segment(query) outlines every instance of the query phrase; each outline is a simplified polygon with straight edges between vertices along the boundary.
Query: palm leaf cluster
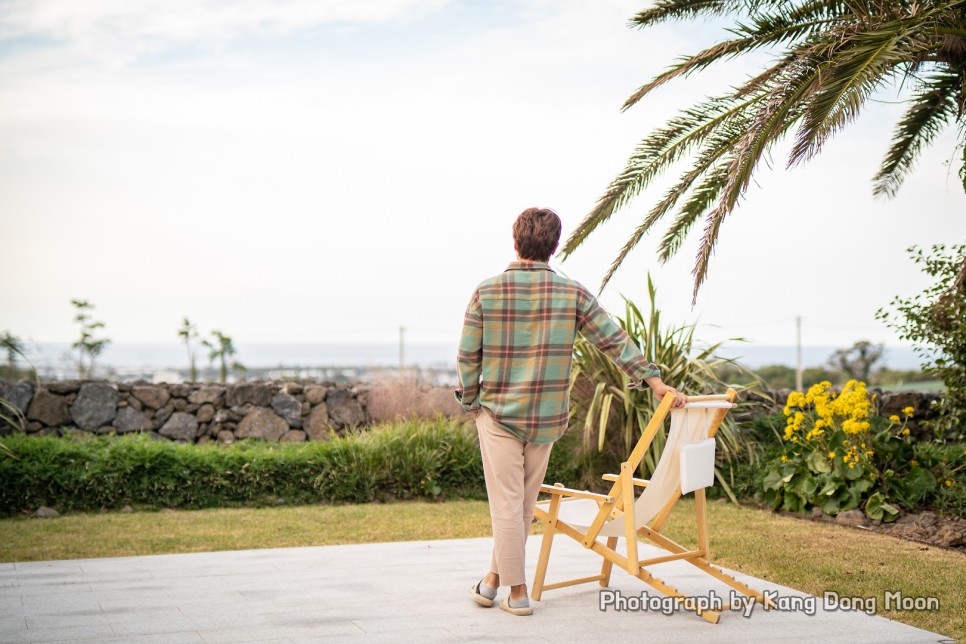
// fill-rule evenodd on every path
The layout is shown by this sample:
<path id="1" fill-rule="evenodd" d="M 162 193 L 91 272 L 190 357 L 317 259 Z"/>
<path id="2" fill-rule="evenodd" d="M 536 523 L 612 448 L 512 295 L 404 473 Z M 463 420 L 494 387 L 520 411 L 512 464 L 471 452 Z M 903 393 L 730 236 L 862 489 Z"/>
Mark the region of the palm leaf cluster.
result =
<path id="1" fill-rule="evenodd" d="M 687 158 L 691 165 L 649 211 L 615 258 L 601 285 L 602 290 L 624 259 L 656 224 L 673 211 L 673 216 L 660 241 L 659 257 L 662 262 L 674 255 L 693 226 L 703 217 L 703 230 L 693 274 L 695 298 L 705 278 L 721 225 L 735 209 L 760 163 L 778 141 L 793 136 L 789 168 L 818 154 L 827 140 L 855 119 L 872 95 L 889 84 L 908 89 L 907 110 L 894 129 L 892 142 L 873 181 L 875 195 L 893 196 L 923 151 L 950 122 L 959 130 L 959 150 L 963 151 L 966 67 L 966 0 L 898 1 L 850 0 L 661 0 L 635 16 L 631 23 L 642 28 L 669 21 L 709 17 L 734 21 L 727 39 L 676 63 L 627 98 L 625 110 L 665 83 L 700 72 L 715 63 L 763 49 L 775 52 L 768 67 L 728 94 L 711 97 L 682 111 L 660 128 L 650 133 L 637 147 L 624 168 L 566 242 L 561 252 L 568 257 L 594 230 L 627 204 L 670 166 Z M 959 172 L 966 188 L 966 154 Z"/>

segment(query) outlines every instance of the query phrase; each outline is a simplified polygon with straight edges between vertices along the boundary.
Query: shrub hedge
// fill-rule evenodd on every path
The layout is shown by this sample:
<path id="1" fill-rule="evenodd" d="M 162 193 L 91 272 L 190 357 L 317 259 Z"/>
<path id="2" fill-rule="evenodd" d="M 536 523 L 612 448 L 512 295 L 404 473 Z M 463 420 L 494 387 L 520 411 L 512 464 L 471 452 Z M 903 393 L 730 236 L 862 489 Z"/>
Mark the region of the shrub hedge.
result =
<path id="1" fill-rule="evenodd" d="M 378 426 L 326 442 L 288 443 L 241 441 L 229 446 L 218 444 L 195 445 L 156 441 L 144 436 L 105 437 L 79 433 L 59 438 L 16 434 L 1 439 L 7 450 L 0 450 L 0 515 L 8 516 L 46 505 L 63 512 L 119 508 L 127 504 L 141 508 L 195 508 L 277 504 L 279 498 L 289 504 L 328 503 L 354 503 L 400 499 L 486 498 L 480 454 L 474 426 L 459 419 L 442 419 L 404 421 Z M 585 464 L 573 454 L 580 438 L 568 433 L 553 451 L 547 477 L 553 481 L 574 482 Z"/>
<path id="2" fill-rule="evenodd" d="M 10 453 L 0 453 L 0 514 L 8 515 L 46 505 L 62 511 L 89 511 L 132 504 L 141 507 L 199 508 L 221 506 L 275 504 L 280 497 L 288 503 L 349 502 L 453 496 L 480 498 L 485 496 L 479 451 L 474 434 L 460 421 L 442 420 L 393 423 L 325 442 L 293 444 L 242 441 L 230 446 L 215 444 L 193 445 L 159 442 L 143 436 L 105 437 L 79 435 L 69 438 L 37 437 L 14 435 L 2 439 Z"/>

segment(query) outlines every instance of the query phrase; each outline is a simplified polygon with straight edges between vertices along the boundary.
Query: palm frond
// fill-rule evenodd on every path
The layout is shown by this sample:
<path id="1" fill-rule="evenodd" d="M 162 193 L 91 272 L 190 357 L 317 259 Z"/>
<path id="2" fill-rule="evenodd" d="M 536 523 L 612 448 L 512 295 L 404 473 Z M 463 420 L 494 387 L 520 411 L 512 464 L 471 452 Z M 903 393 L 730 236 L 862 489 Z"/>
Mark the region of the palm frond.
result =
<path id="1" fill-rule="evenodd" d="M 763 155 L 772 144 L 783 136 L 799 118 L 804 109 L 803 100 L 810 92 L 822 72 L 814 65 L 803 64 L 791 69 L 779 87 L 774 87 L 755 115 L 748 129 L 735 146 L 728 175 L 728 182 L 721 191 L 718 208 L 723 217 L 733 210 L 742 192 L 746 189 L 757 166 Z"/>
<path id="2" fill-rule="evenodd" d="M 720 16 L 741 11 L 758 2 L 735 0 L 658 0 L 652 7 L 638 13 L 630 21 L 631 25 L 643 28 L 673 20 L 690 20 L 700 15 L 709 16 Z"/>
<path id="3" fill-rule="evenodd" d="M 789 76 L 787 82 L 783 83 L 781 92 L 776 91 L 757 113 L 751 126 L 733 148 L 731 162 L 726 170 L 727 181 L 718 191 L 718 205 L 708 214 L 692 274 L 694 281 L 692 303 L 696 303 L 698 291 L 706 278 L 709 265 L 723 220 L 734 210 L 741 195 L 750 181 L 756 167 L 763 155 L 773 143 L 784 136 L 799 118 L 804 108 L 802 100 L 807 94 L 819 75 L 819 70 L 812 66 L 804 65 Z"/>
<path id="4" fill-rule="evenodd" d="M 877 196 L 894 196 L 922 150 L 937 136 L 950 119 L 955 118 L 959 110 L 956 100 L 956 94 L 963 86 L 964 81 L 961 73 L 940 72 L 922 81 L 922 89 L 912 99 L 912 104 L 901 121 L 897 125 L 893 135 L 892 144 L 880 169 L 873 179 L 874 185 L 873 193 Z"/>
<path id="5" fill-rule="evenodd" d="M 696 303 L 699 290 L 707 276 L 708 268 L 718 237 L 721 224 L 726 216 L 730 213 L 730 209 L 725 209 L 719 206 L 706 216 L 706 223 L 699 246 L 696 263 L 692 271 L 694 283 L 692 297 L 692 306 Z"/>
<path id="6" fill-rule="evenodd" d="M 893 71 L 897 64 L 909 61 L 899 45 L 905 26 L 897 20 L 877 30 L 856 35 L 849 47 L 838 49 L 827 62 L 820 63 L 822 78 L 808 104 L 789 159 L 789 167 L 816 154 L 828 137 L 856 116 L 867 98 L 883 81 L 884 75 Z"/>
<path id="7" fill-rule="evenodd" d="M 677 252 L 694 223 L 716 201 L 727 181 L 729 162 L 718 166 L 709 171 L 700 185 L 694 189 L 689 199 L 682 207 L 674 221 L 663 236 L 658 249 L 658 260 L 665 263 Z"/>
<path id="8" fill-rule="evenodd" d="M 626 100 L 621 109 L 626 110 L 635 104 L 651 91 L 673 79 L 680 76 L 686 77 L 692 73 L 700 71 L 720 60 L 733 58 L 758 49 L 805 36 L 831 21 L 829 17 L 805 22 L 790 22 L 780 16 L 768 16 L 756 19 L 750 26 L 739 23 L 735 33 L 743 37 L 718 43 L 694 56 L 685 57 L 682 61 L 656 77 L 650 82 L 640 88 Z"/>
<path id="9" fill-rule="evenodd" d="M 899 2 L 886 0 L 659 0 L 633 18 L 632 25 L 646 27 L 674 20 L 734 18 L 727 38 L 677 62 L 628 97 L 624 110 L 664 83 L 708 69 L 716 61 L 737 57 L 762 48 L 779 50 L 764 69 L 728 94 L 683 111 L 640 143 L 623 170 L 563 246 L 565 259 L 601 224 L 627 205 L 672 165 L 690 155 L 697 159 L 651 209 L 620 250 L 603 281 L 602 288 L 633 249 L 661 218 L 684 201 L 660 242 L 659 257 L 664 262 L 678 251 L 700 216 L 705 219 L 694 271 L 695 298 L 704 281 L 723 221 L 735 210 L 760 164 L 776 142 L 794 133 L 789 168 L 818 154 L 829 139 L 856 119 L 872 95 L 883 86 L 913 79 L 919 88 L 894 131 L 891 146 L 874 181 L 875 195 L 893 195 L 924 149 L 951 120 L 957 124 L 963 156 L 960 174 L 966 190 L 966 20 L 966 0 Z M 743 124 L 743 134 L 720 147 L 736 123 Z"/>
<path id="10" fill-rule="evenodd" d="M 693 184 L 715 166 L 721 157 L 728 153 L 735 143 L 744 133 L 743 121 L 738 120 L 734 123 L 730 123 L 725 131 L 710 142 L 693 165 L 648 213 L 644 220 L 635 230 L 628 239 L 602 279 L 599 291 L 602 291 L 613 276 L 626 257 L 636 246 L 648 231 L 661 219 L 674 208 L 677 203 L 691 188 Z"/>
<path id="11" fill-rule="evenodd" d="M 700 145 L 721 127 L 761 98 L 755 97 L 741 101 L 726 98 L 711 98 L 696 106 L 684 110 L 664 127 L 654 131 L 640 143 L 621 174 L 611 182 L 604 194 L 571 234 L 559 252 L 565 259 L 585 240 L 587 236 L 635 197 L 653 178 Z"/>

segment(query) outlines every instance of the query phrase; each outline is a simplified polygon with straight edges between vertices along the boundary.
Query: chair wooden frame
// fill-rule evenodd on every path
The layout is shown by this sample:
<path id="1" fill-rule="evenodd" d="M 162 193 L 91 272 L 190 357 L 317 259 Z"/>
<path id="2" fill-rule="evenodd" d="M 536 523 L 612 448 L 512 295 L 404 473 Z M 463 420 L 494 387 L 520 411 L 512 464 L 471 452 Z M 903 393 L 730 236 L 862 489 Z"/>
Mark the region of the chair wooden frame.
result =
<path id="1" fill-rule="evenodd" d="M 543 591 L 597 581 L 603 588 L 609 584 L 612 569 L 615 565 L 686 607 L 709 622 L 718 623 L 720 612 L 695 607 L 698 602 L 685 602 L 687 596 L 646 570 L 647 566 L 674 560 L 686 561 L 744 595 L 755 598 L 755 602 L 772 606 L 773 601 L 710 564 L 706 510 L 706 497 L 704 488 L 695 491 L 698 548 L 691 551 L 660 533 L 681 494 L 680 485 L 647 527 L 636 528 L 634 516 L 635 487 L 646 487 L 649 481 L 633 477 L 643 457 L 674 404 L 674 393 L 668 393 L 664 397 L 627 460 L 621 464 L 620 474 L 603 474 L 603 480 L 612 481 L 613 485 L 607 495 L 566 488 L 559 483 L 541 486 L 541 492 L 550 494 L 549 504 L 538 505 L 533 516 L 546 523 L 531 596 L 540 601 Z M 603 558 L 600 574 L 550 584 L 544 583 L 554 536 L 558 532 L 572 538 Z M 598 503 L 598 511 L 592 523 L 586 528 L 569 524 L 559 517 L 561 504 L 573 499 L 592 499 Z M 618 536 L 608 536 L 604 544 L 597 538 L 605 523 L 623 518 L 626 554 L 617 553 Z M 638 536 L 666 550 L 669 554 L 642 560 L 638 559 Z M 689 397 L 689 401 L 725 401 L 733 403 L 737 395 L 735 390 L 729 388 L 725 394 Z M 713 438 L 729 410 L 723 407 L 712 417 L 707 436 Z"/>

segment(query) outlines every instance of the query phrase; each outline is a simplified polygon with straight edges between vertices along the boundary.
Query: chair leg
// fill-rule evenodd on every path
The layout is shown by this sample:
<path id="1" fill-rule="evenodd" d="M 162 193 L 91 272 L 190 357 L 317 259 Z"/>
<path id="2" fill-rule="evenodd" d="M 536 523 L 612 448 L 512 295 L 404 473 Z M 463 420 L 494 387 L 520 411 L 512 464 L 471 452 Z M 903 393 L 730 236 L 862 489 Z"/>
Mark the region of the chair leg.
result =
<path id="1" fill-rule="evenodd" d="M 689 598 L 681 593 L 674 587 L 642 570 L 637 577 L 663 594 L 678 601 L 679 605 L 686 608 L 683 602 Z M 691 608 L 692 612 L 701 617 L 710 623 L 717 624 L 720 619 L 720 612 L 709 610 L 699 610 L 696 608 Z"/>
<path id="2" fill-rule="evenodd" d="M 601 587 L 607 587 L 609 584 L 613 563 L 608 559 L 604 558 L 601 570 L 601 574 L 602 578 L 599 583 Z M 618 537 L 608 537 L 606 544 L 608 549 L 613 550 L 617 547 Z"/>
<path id="3" fill-rule="evenodd" d="M 621 472 L 620 476 L 623 483 L 622 489 L 624 512 L 623 520 L 625 529 L 627 559 L 626 568 L 629 574 L 636 575 L 640 569 L 638 561 L 637 536 L 637 531 L 634 525 L 634 492 L 632 480 L 633 472 L 629 463 L 621 463 Z"/>
<path id="4" fill-rule="evenodd" d="M 705 489 L 702 488 L 695 491 L 695 497 L 696 519 L 698 538 L 698 548 L 704 552 L 704 560 L 710 562 L 711 560 L 708 539 L 707 521 L 706 500 Z"/>
<path id="5" fill-rule="evenodd" d="M 547 519 L 536 569 L 533 586 L 531 590 L 531 598 L 538 602 L 541 598 L 553 539 L 559 510 L 560 499 L 559 495 L 554 495 L 551 500 Z"/>

